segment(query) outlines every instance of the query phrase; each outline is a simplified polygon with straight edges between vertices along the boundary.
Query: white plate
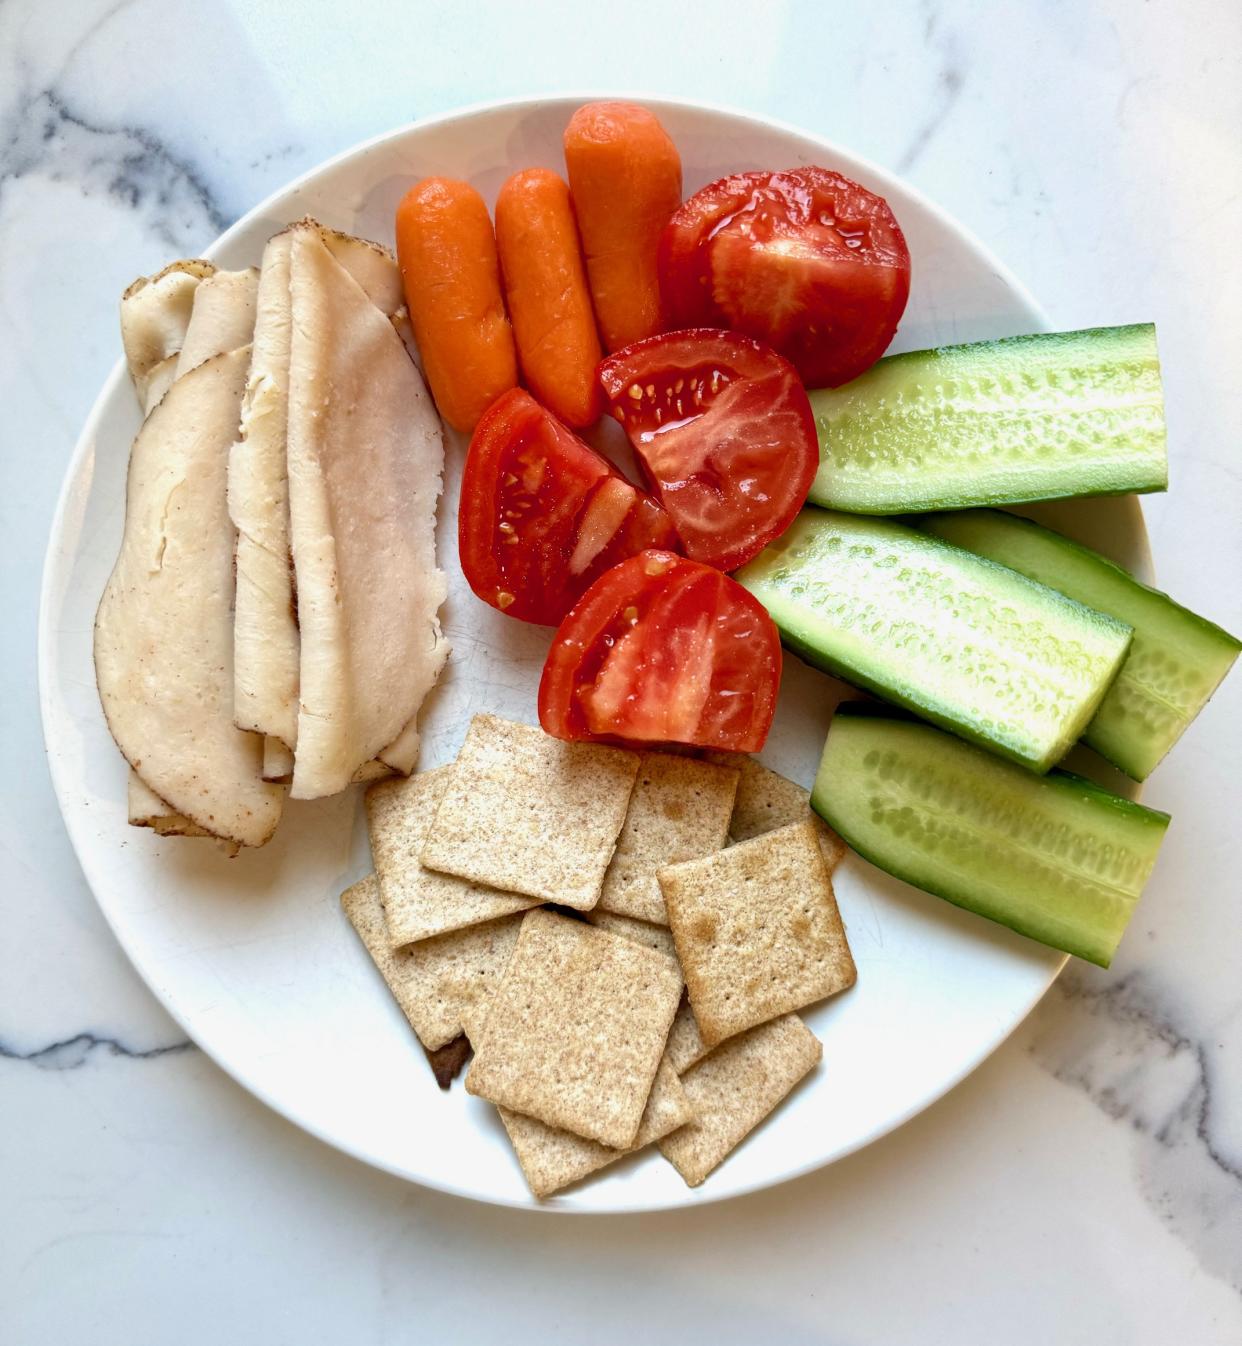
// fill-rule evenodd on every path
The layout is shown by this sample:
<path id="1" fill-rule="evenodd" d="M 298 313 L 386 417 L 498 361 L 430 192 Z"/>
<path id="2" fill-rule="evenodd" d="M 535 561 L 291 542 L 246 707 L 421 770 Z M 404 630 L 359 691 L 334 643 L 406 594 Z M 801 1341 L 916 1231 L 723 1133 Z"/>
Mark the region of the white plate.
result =
<path id="1" fill-rule="evenodd" d="M 102 910 L 139 972 L 176 1020 L 234 1078 L 286 1117 L 341 1149 L 395 1174 L 444 1190 L 500 1203 L 534 1205 L 492 1110 L 459 1087 L 442 1096 L 414 1038 L 341 914 L 337 894 L 370 867 L 358 793 L 291 807 L 270 846 L 230 861 L 208 843 L 159 838 L 125 824 L 126 771 L 101 718 L 91 664 L 91 620 L 121 537 L 127 451 L 140 419 L 128 378 L 119 364 L 94 407 L 70 466 L 50 541 L 41 611 L 39 676 L 51 772 L 72 842 Z M 627 1161 L 548 1204 L 554 1209 L 599 1211 L 647 1210 L 710 1201 L 770 1185 L 829 1163 L 877 1138 L 928 1105 L 984 1059 L 1036 1004 L 1063 964 L 1061 956 L 895 881 L 853 857 L 841 867 L 836 887 L 860 973 L 857 987 L 806 1015 L 824 1045 L 824 1064 L 784 1107 L 696 1191 L 654 1153 Z M 1041 330 L 1046 320 L 1022 287 L 960 227 L 898 180 L 815 137 L 752 116 L 647 99 L 681 148 L 688 192 L 730 171 L 817 162 L 841 171 L 886 195 L 902 225 L 913 256 L 914 285 L 895 349 Z M 227 267 L 257 263 L 268 235 L 307 212 L 333 226 L 389 243 L 394 206 L 412 180 L 432 172 L 470 179 L 490 201 L 508 173 L 530 165 L 562 169 L 561 133 L 579 97 L 489 105 L 402 129 L 333 159 L 253 210 L 204 254 Z M 462 444 L 449 444 L 447 493 L 441 512 L 442 559 L 451 579 L 447 618 L 453 660 L 425 715 L 423 767 L 452 758 L 471 712 L 482 709 L 530 721 L 547 634 L 494 613 L 468 593 L 457 565 L 453 526 Z M 805 783 L 812 778 L 835 684 L 790 658 L 766 761 Z M 1058 522 L 1132 567 L 1148 566 L 1141 516 L 1129 498 L 1056 509 Z M 152 255 L 151 271 L 172 259 Z"/>

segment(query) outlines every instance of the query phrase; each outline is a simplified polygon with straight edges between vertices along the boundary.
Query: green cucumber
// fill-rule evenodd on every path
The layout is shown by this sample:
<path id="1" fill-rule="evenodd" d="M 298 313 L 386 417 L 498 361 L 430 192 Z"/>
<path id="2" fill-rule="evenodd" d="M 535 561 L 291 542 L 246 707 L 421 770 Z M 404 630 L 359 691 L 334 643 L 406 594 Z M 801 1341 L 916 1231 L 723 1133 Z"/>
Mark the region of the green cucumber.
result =
<path id="1" fill-rule="evenodd" d="M 1131 648 L 1116 678 L 1084 732 L 1083 740 L 1126 774 L 1139 781 L 1146 779 L 1205 705 L 1242 650 L 1242 643 L 1214 624 L 1184 608 L 1159 591 L 1147 587 L 1105 557 L 1031 521 L 997 510 L 976 510 L 928 516 L 918 521 L 918 526 L 951 543 L 1006 566 L 1134 627 Z"/>
<path id="2" fill-rule="evenodd" d="M 1170 817 L 1114 795 L 1084 779 L 1058 770 L 1040 778 L 918 722 L 851 713 L 843 706 L 832 720 L 812 795 L 812 806 L 857 852 L 891 874 L 1030 937 L 1107 968 L 1154 863 Z"/>
<path id="3" fill-rule="evenodd" d="M 812 503 L 862 514 L 884 514 L 1167 489 L 1167 462 L 1161 376 L 1152 324 L 1064 333 L 1041 334 L 920 351 L 884 358 L 850 384 L 810 393 L 820 443 L 821 465 L 808 497 Z"/>
<path id="4" fill-rule="evenodd" d="M 1036 771 L 1045 772 L 1079 738 L 1123 660 L 1130 642 L 1130 627 L 990 561 L 892 521 L 807 508 L 785 533 L 735 575 L 768 609 L 786 644 L 812 663 Z"/>

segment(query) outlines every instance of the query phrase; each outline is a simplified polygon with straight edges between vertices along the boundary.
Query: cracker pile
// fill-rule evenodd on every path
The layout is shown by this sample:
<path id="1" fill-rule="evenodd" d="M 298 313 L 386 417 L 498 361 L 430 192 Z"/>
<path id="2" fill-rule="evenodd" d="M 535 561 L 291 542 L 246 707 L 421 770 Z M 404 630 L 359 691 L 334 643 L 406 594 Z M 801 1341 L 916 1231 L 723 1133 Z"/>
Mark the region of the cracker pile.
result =
<path id="1" fill-rule="evenodd" d="M 375 871 L 342 894 L 342 907 L 425 1050 L 443 1089 L 473 1053 L 464 1088 L 495 1106 L 532 1193 L 544 1198 L 642 1148 L 655 1144 L 691 1187 L 699 1185 L 820 1061 L 821 1044 L 794 1012 L 851 986 L 857 976 L 829 876 L 845 847 L 810 811 L 806 792 L 748 758 L 712 753 L 711 760 L 554 740 L 539 729 L 484 714 L 474 717 L 456 762 L 409 778 L 380 781 L 367 792 L 366 807 Z"/>

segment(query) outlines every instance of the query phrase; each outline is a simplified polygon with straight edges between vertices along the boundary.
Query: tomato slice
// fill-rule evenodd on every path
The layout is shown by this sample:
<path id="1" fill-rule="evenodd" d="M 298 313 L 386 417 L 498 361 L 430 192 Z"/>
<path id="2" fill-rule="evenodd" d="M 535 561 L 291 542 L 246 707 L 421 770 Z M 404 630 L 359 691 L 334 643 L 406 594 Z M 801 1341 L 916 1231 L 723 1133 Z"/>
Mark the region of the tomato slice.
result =
<path id="1" fill-rule="evenodd" d="M 473 434 L 464 467 L 459 515 L 459 551 L 463 572 L 474 593 L 495 608 L 527 622 L 557 624 L 596 577 L 621 560 L 650 547 L 675 548 L 679 545 L 669 517 L 657 502 L 624 479 L 615 468 L 519 388 L 499 397 L 481 418 Z"/>
<path id="2" fill-rule="evenodd" d="M 591 586 L 560 625 L 546 660 L 539 691 L 539 718 L 546 732 L 561 739 L 683 744 L 754 753 L 764 745 L 773 716 L 781 671 L 781 648 L 776 628 L 763 606 L 734 580 L 719 571 L 666 551 L 650 550 L 612 567 Z"/>
<path id="3" fill-rule="evenodd" d="M 743 565 L 789 525 L 804 501 L 819 464 L 818 444 L 809 400 L 790 363 L 753 338 L 713 329 L 693 329 L 642 340 L 602 361 L 599 376 L 613 415 L 623 424 L 645 472 L 669 514 L 689 557 L 727 571 Z"/>
<path id="4" fill-rule="evenodd" d="M 809 387 L 836 386 L 857 376 L 878 359 L 890 343 L 906 305 L 910 282 L 910 256 L 902 231 L 885 200 L 838 173 L 812 166 L 780 172 L 747 172 L 720 179 L 694 195 L 673 214 L 660 239 L 659 266 L 662 302 L 671 325 L 728 327 L 764 340 L 789 358 Z"/>

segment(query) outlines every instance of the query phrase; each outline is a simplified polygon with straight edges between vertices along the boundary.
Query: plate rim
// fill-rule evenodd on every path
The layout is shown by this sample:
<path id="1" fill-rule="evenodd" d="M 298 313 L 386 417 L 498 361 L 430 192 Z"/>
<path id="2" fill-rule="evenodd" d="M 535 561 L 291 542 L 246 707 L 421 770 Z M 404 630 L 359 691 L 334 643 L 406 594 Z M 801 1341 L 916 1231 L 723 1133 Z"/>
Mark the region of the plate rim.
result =
<path id="1" fill-rule="evenodd" d="M 66 521 L 76 491 L 80 489 L 84 460 L 93 450 L 103 411 L 127 376 L 122 356 L 104 380 L 68 458 L 50 522 L 40 581 L 37 630 L 37 685 L 42 738 L 56 801 L 71 848 L 95 904 L 125 956 L 150 993 L 188 1039 L 230 1079 L 288 1123 L 352 1159 L 411 1184 L 482 1204 L 545 1214 L 606 1217 L 691 1209 L 774 1189 L 832 1165 L 885 1138 L 934 1105 L 989 1059 L 1013 1034 L 1045 996 L 1069 960 L 1063 954 L 1037 992 L 1018 1010 L 1008 1028 L 979 1056 L 883 1126 L 825 1159 L 808 1163 L 792 1171 L 724 1192 L 693 1188 L 691 1198 L 604 1209 L 480 1193 L 445 1179 L 412 1175 L 374 1155 L 363 1152 L 304 1117 L 291 1115 L 260 1081 L 242 1072 L 200 1043 L 162 989 L 154 968 L 149 971 L 99 896 L 87 845 L 79 843 L 78 823 L 66 804 L 71 784 L 64 777 L 50 727 L 56 715 L 51 676 L 58 633 L 51 619 L 57 579 L 72 556 L 65 545 Z M 281 198 L 337 167 L 415 132 L 498 112 L 607 100 L 638 102 L 655 110 L 675 108 L 730 118 L 813 142 L 887 191 L 890 187 L 909 197 L 974 253 L 1026 304 L 1044 330 L 1051 330 L 1051 318 L 1024 283 L 972 231 L 906 179 L 823 136 L 782 119 L 727 104 L 629 91 L 591 89 L 545 95 L 527 94 L 475 102 L 405 123 L 341 149 L 283 184 L 254 204 L 197 255 L 210 260 L 229 247 L 234 237 Z M 1139 497 L 1128 495 L 1135 544 L 1149 583 L 1154 580 L 1150 541 Z"/>

